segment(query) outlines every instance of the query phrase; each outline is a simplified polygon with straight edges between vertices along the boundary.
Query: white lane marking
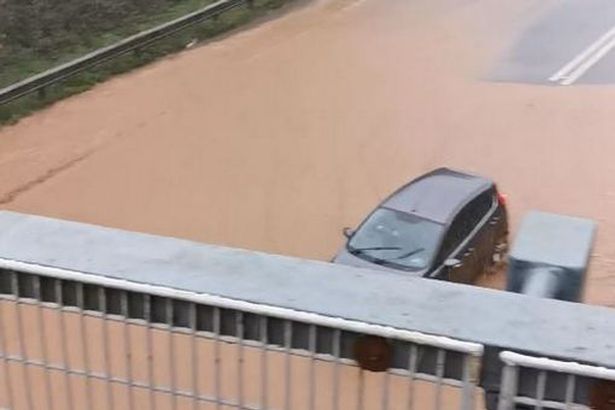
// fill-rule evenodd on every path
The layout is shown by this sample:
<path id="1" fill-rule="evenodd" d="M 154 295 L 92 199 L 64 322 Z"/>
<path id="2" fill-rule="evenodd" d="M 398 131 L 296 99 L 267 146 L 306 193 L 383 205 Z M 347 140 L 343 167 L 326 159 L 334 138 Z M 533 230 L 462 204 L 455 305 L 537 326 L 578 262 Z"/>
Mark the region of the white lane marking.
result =
<path id="1" fill-rule="evenodd" d="M 613 36 L 615 35 L 615 27 L 604 34 L 596 41 L 589 46 L 580 53 L 572 60 L 559 70 L 553 75 L 548 79 L 551 81 L 558 81 L 565 77 L 569 72 L 573 70 L 586 59 L 594 53 L 606 42 Z"/>
<path id="2" fill-rule="evenodd" d="M 593 66 L 598 62 L 615 47 L 615 38 L 613 38 L 606 44 L 590 58 L 580 65 L 576 70 L 571 73 L 564 79 L 559 83 L 562 85 L 569 85 L 575 82 L 581 77 Z"/>
<path id="3" fill-rule="evenodd" d="M 577 80 L 611 50 L 615 45 L 615 27 L 613 27 L 593 43 L 577 55 L 568 63 L 549 78 L 549 81 L 558 82 L 562 85 L 569 85 Z"/>

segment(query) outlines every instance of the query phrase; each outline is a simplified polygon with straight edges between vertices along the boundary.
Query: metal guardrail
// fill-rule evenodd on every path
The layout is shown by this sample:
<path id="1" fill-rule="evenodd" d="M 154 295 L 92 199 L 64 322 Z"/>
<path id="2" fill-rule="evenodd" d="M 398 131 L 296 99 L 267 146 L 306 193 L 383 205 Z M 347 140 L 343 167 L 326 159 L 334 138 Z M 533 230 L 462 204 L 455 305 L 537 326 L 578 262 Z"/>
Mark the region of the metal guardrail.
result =
<path id="1" fill-rule="evenodd" d="M 60 269 L 0 259 L 0 366 L 5 385 L 0 388 L 0 404 L 12 409 L 65 408 L 200 408 L 205 405 L 218 409 L 227 408 L 256 410 L 377 409 L 386 410 L 420 408 L 475 410 L 478 366 L 483 350 L 483 345 L 453 339 L 210 295 L 200 294 Z M 392 367 L 380 374 L 362 370 L 352 358 L 352 346 L 363 334 L 386 338 L 393 351 Z"/>
<path id="2" fill-rule="evenodd" d="M 125 54 L 131 51 L 145 47 L 170 35 L 245 4 L 252 6 L 254 0 L 220 0 L 201 9 L 171 21 L 129 37 L 109 46 L 101 48 L 65 64 L 58 66 L 14 84 L 0 90 L 0 105 L 2 105 L 45 88 L 49 86 L 109 60 Z"/>
<path id="3" fill-rule="evenodd" d="M 504 365 L 502 376 L 501 393 L 498 410 L 513 410 L 521 406 L 525 408 L 574 410 L 607 410 L 613 408 L 613 399 L 607 396 L 612 385 L 596 383 L 597 381 L 610 382 L 615 382 L 615 370 L 602 367 L 524 355 L 508 351 L 500 352 L 500 357 Z M 604 398 L 599 399 L 601 404 L 587 402 L 596 402 L 596 392 L 605 397 L 608 404 L 603 404 Z M 591 389 L 595 390 L 592 397 Z"/>

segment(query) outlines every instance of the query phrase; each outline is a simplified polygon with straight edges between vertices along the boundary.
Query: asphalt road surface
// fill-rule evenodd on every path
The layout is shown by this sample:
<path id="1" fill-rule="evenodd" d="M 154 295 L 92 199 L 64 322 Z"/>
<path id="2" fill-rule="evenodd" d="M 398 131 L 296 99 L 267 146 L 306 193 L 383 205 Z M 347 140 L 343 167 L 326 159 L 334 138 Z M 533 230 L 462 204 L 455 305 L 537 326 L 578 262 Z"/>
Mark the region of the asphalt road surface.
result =
<path id="1" fill-rule="evenodd" d="M 343 243 L 341 227 L 356 225 L 384 196 L 416 175 L 444 164 L 493 177 L 508 195 L 513 228 L 527 209 L 539 209 L 594 218 L 599 224 L 599 237 L 587 291 L 588 302 L 615 306 L 615 164 L 612 160 L 615 89 L 607 84 L 613 75 L 610 28 L 615 26 L 615 4 L 606 0 L 520 0 L 513 2 L 485 0 L 323 0 L 302 4 L 284 15 L 228 37 L 179 54 L 99 86 L 0 131 L 0 203 L 3 208 L 276 253 L 328 260 Z M 548 79 L 582 53 L 581 59 L 556 82 Z M 577 79 L 565 88 L 559 82 L 572 77 Z M 501 277 L 485 281 L 492 285 L 501 283 Z"/>
<path id="2" fill-rule="evenodd" d="M 615 51 L 615 8 L 609 0 L 567 0 L 551 7 L 539 17 L 530 22 L 499 63 L 490 78 L 501 81 L 522 82 L 559 85 L 589 84 L 607 84 L 615 82 Z"/>

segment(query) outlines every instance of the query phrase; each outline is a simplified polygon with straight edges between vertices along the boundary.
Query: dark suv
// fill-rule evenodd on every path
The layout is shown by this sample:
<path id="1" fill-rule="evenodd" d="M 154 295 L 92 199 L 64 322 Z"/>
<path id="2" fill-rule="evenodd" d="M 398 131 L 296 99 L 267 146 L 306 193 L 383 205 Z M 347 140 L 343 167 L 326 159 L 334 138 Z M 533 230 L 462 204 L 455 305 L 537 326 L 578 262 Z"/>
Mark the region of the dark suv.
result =
<path id="1" fill-rule="evenodd" d="M 367 217 L 356 231 L 346 228 L 344 232 L 349 241 L 333 260 L 334 263 L 406 272 L 412 275 L 466 283 L 474 282 L 481 274 L 503 259 L 507 248 L 508 225 L 505 199 L 498 191 L 494 182 L 485 178 L 445 168 L 440 168 L 420 177 L 404 186 L 387 198 Z"/>

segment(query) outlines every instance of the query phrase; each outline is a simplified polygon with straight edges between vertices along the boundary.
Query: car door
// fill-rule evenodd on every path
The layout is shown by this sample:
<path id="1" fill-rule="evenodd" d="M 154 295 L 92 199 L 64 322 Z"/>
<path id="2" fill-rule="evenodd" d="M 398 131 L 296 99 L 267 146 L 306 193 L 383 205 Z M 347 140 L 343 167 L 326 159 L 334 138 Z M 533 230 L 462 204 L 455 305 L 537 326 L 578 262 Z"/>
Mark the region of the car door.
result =
<path id="1" fill-rule="evenodd" d="M 476 255 L 473 261 L 475 274 L 473 280 L 476 280 L 478 276 L 484 272 L 485 268 L 491 264 L 493 260 L 494 247 L 497 240 L 498 233 L 495 228 L 497 221 L 494 214 L 498 206 L 497 197 L 494 189 L 491 189 L 477 196 L 473 203 L 472 208 L 473 218 L 476 222 L 475 231 L 471 233 L 470 241 L 473 243 L 470 246 L 474 248 Z"/>
<path id="2" fill-rule="evenodd" d="M 463 224 L 464 215 L 460 212 L 452 221 L 444 235 L 441 246 L 436 258 L 435 268 L 430 277 L 443 280 L 454 280 L 458 278 L 462 275 L 463 263 L 460 253 L 460 247 L 464 237 L 464 222 Z M 445 267 L 445 261 L 454 259 L 458 259 L 460 263 L 455 267 Z"/>
<path id="3" fill-rule="evenodd" d="M 455 235 L 457 236 L 458 246 L 453 251 L 450 257 L 459 260 L 460 264 L 449 271 L 449 280 L 462 283 L 471 283 L 474 277 L 474 268 L 478 256 L 472 236 L 473 229 L 476 221 L 473 203 L 471 202 L 464 207 L 459 213 L 455 219 L 457 225 Z"/>
<path id="4" fill-rule="evenodd" d="M 436 270 L 442 278 L 455 282 L 472 283 L 482 272 L 487 260 L 486 258 L 491 256 L 489 245 L 491 241 L 485 236 L 489 234 L 490 229 L 484 229 L 487 224 L 492 207 L 493 196 L 489 191 L 485 191 L 471 201 L 455 216 L 443 241 L 437 261 L 441 264 L 450 259 L 456 259 L 461 262 L 455 267 L 447 267 L 441 266 Z"/>
<path id="5" fill-rule="evenodd" d="M 478 195 L 463 208 L 461 217 L 465 220 L 464 233 L 467 236 L 462 240 L 460 252 L 462 254 L 458 258 L 464 265 L 458 275 L 459 281 L 466 283 L 472 283 L 476 281 L 484 271 L 489 262 L 492 257 L 494 240 L 493 235 L 493 230 L 489 224 L 491 216 L 497 205 L 493 189 L 489 189 Z"/>

